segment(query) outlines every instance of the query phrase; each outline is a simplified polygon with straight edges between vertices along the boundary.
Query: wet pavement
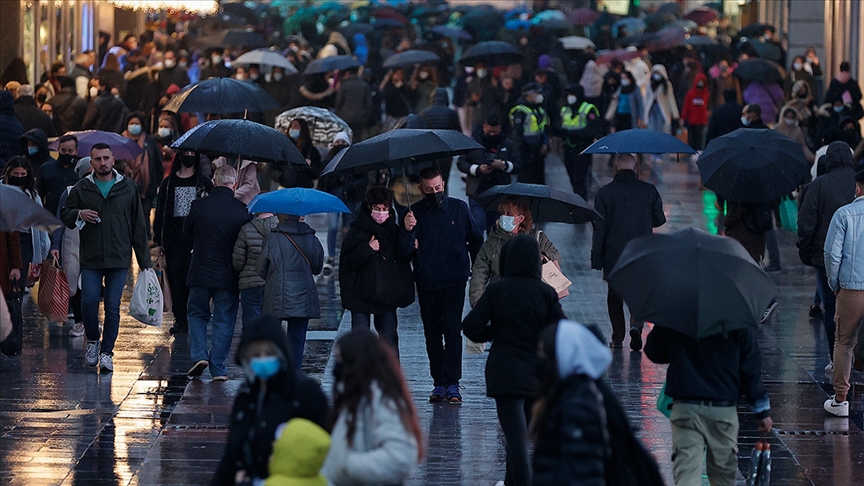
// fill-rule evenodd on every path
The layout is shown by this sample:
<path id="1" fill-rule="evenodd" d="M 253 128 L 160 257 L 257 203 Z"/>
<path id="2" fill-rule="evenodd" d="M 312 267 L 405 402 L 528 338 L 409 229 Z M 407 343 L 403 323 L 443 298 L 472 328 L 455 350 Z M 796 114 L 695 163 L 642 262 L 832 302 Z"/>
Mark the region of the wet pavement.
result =
<path id="1" fill-rule="evenodd" d="M 68 338 L 69 325 L 46 323 L 29 300 L 25 300 L 25 351 L 20 358 L 0 357 L 0 484 L 52 485 L 57 484 L 189 485 L 208 484 L 222 452 L 232 400 L 243 379 L 240 369 L 229 362 L 229 381 L 188 380 L 184 374 L 192 364 L 186 336 L 169 337 L 170 319 L 161 329 L 147 327 L 128 317 L 124 307 L 112 374 L 100 374 L 83 364 L 84 338 Z M 849 420 L 830 416 L 820 408 L 832 389 L 822 370 L 829 361 L 822 323 L 806 316 L 813 296 L 815 274 L 798 262 L 794 234 L 780 230 L 782 272 L 772 274 L 780 287 L 778 312 L 758 333 L 763 356 L 763 376 L 771 398 L 775 428 L 770 437 L 775 485 L 864 485 L 864 441 L 861 390 L 864 377 L 855 373 Z M 398 313 L 402 363 L 428 442 L 428 455 L 406 484 L 451 485 L 491 485 L 504 477 L 504 451 L 493 402 L 484 396 L 484 355 L 464 355 L 463 384 L 464 405 L 427 404 L 425 398 L 431 386 L 417 304 Z M 655 408 L 656 397 L 665 379 L 665 367 L 651 363 L 642 353 L 631 353 L 625 341 L 625 350 L 616 350 L 608 378 L 644 442 L 657 459 L 671 485 L 671 434 L 668 422 Z M 599 324 L 608 336 L 611 332 L 605 308 L 606 285 L 589 266 L 591 231 L 587 226 L 547 224 L 542 228 L 563 254 L 562 270 L 575 284 L 562 303 L 566 314 L 576 321 Z M 698 179 L 685 164 L 666 162 L 662 167 L 664 181 L 659 187 L 669 221 L 662 232 L 690 226 L 716 231 L 714 200 L 710 193 L 699 190 Z M 343 317 L 335 275 L 317 279 L 323 318 L 311 322 L 303 368 L 331 388 L 328 366 L 334 338 L 350 329 L 350 317 Z M 740 407 L 739 469 L 744 471 L 757 436 L 755 417 Z M 568 180 L 559 160 L 550 158 L 547 177 L 552 185 L 567 190 Z M 598 157 L 594 162 L 600 184 L 611 179 L 605 160 Z M 464 185 L 454 176 L 450 194 L 459 196 Z M 312 218 L 313 227 L 324 230 L 324 218 Z M 129 286 L 123 302 L 128 307 Z"/>

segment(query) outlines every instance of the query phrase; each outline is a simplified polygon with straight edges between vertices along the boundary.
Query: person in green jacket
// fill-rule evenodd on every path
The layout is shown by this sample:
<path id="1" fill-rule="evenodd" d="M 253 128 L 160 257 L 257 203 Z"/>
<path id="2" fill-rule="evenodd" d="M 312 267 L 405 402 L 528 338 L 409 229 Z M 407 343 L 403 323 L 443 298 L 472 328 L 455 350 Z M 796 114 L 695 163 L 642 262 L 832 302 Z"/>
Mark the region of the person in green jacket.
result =
<path id="1" fill-rule="evenodd" d="M 152 268 L 147 239 L 147 228 L 136 183 L 114 170 L 115 161 L 111 147 L 103 143 L 93 145 L 90 153 L 93 172 L 79 182 L 70 190 L 66 203 L 61 212 L 61 219 L 68 228 L 80 228 L 80 261 L 82 285 L 82 311 L 87 341 L 85 363 L 90 366 L 99 365 L 102 372 L 113 372 L 113 347 L 119 331 L 119 307 L 133 248 L 140 269 Z M 98 309 L 104 279 L 104 326 L 100 348 Z"/>

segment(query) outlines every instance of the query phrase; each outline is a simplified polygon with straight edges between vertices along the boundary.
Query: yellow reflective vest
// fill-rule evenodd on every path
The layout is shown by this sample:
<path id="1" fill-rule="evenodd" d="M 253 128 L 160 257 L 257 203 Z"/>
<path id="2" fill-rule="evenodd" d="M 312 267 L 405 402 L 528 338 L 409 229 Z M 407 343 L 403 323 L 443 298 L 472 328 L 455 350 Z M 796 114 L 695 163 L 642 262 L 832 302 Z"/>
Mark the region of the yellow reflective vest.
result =
<path id="1" fill-rule="evenodd" d="M 514 116 L 515 112 L 522 112 L 527 116 L 522 126 L 522 131 L 523 139 L 528 139 L 526 142 L 533 143 L 532 138 L 544 137 L 546 128 L 549 123 L 549 119 L 543 107 L 539 106 L 534 109 L 522 104 L 514 106 L 510 111 L 509 116 L 511 123 L 515 125 Z"/>

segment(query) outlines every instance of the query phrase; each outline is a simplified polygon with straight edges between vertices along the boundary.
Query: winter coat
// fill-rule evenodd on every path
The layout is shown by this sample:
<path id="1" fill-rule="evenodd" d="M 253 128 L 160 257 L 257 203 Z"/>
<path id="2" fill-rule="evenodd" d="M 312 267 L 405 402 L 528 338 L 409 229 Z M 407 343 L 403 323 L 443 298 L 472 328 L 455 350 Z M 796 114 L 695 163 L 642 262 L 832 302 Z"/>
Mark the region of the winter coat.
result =
<path id="1" fill-rule="evenodd" d="M 663 78 L 662 84 L 653 90 L 650 83 L 644 97 L 643 110 L 641 119 L 648 123 L 648 127 L 666 133 L 671 133 L 671 126 L 673 121 L 678 120 L 680 116 L 674 94 L 674 89 L 672 85 L 668 80 L 668 75 L 664 66 L 659 64 L 652 67 L 652 76 L 656 73 L 662 74 Z M 656 105 L 659 109 L 663 119 L 661 120 L 651 116 L 652 109 Z"/>
<path id="2" fill-rule="evenodd" d="M 817 93 L 817 88 L 815 80 L 813 76 L 805 70 L 795 71 L 794 68 L 790 68 L 784 81 L 783 89 L 785 98 L 789 98 L 794 84 L 799 81 L 806 82 L 809 86 L 809 93 Z"/>
<path id="3" fill-rule="evenodd" d="M 831 289 L 836 292 L 842 289 L 864 291 L 864 235 L 864 196 L 856 198 L 853 202 L 840 208 L 833 215 L 824 246 L 825 264 L 828 283 Z"/>
<path id="4" fill-rule="evenodd" d="M 43 130 L 48 137 L 54 137 L 58 136 L 56 129 L 51 119 L 37 104 L 32 96 L 19 96 L 14 102 L 14 109 L 15 115 L 23 127 L 26 132 L 37 128 Z"/>
<path id="5" fill-rule="evenodd" d="M 265 237 L 275 229 L 278 223 L 276 215 L 265 218 L 256 218 L 245 224 L 241 229 L 234 245 L 232 262 L 234 270 L 240 275 L 238 285 L 240 290 L 265 286 L 265 280 L 258 275 L 256 265 L 264 244 Z"/>
<path id="6" fill-rule="evenodd" d="M 507 114 L 501 112 L 501 107 L 503 100 L 503 91 L 500 86 L 493 86 L 491 80 L 491 72 L 487 77 L 482 80 L 476 76 L 472 78 L 468 82 L 466 87 L 467 93 L 466 105 L 470 108 L 470 119 L 466 120 L 471 127 L 483 124 L 490 114 L 497 114 L 501 117 Z M 479 101 L 473 102 L 471 95 L 475 93 L 480 96 Z"/>
<path id="7" fill-rule="evenodd" d="M 382 91 L 385 109 L 385 114 L 395 118 L 402 118 L 412 113 L 412 110 L 409 99 L 411 95 L 409 87 L 407 83 L 403 83 L 401 87 L 396 87 L 391 80 L 384 87 Z"/>
<path id="8" fill-rule="evenodd" d="M 39 169 L 37 176 L 37 191 L 44 199 L 44 207 L 53 214 L 57 213 L 60 198 L 65 191 L 67 187 L 76 184 L 80 179 L 75 169 L 75 161 L 67 167 L 63 167 L 57 160 L 51 159 L 42 165 Z"/>
<path id="9" fill-rule="evenodd" d="M 497 140 L 485 141 L 482 134 L 474 137 L 477 142 L 484 145 L 485 149 L 478 149 L 459 157 L 457 164 L 457 168 L 466 175 L 466 195 L 474 197 L 494 186 L 511 184 L 511 175 L 518 174 L 521 167 L 521 154 L 513 141 L 501 133 Z M 478 171 L 479 167 L 484 164 L 490 164 L 493 159 L 501 159 L 508 163 L 506 169 L 502 170 L 495 169 L 490 174 L 483 174 Z"/>
<path id="10" fill-rule="evenodd" d="M 708 121 L 708 101 L 710 93 L 707 87 L 707 77 L 701 73 L 696 75 L 691 89 L 687 92 L 681 113 L 681 120 L 688 125 L 701 126 L 707 125 Z M 700 81 L 706 86 L 699 90 L 697 85 Z"/>
<path id="11" fill-rule="evenodd" d="M 38 177 L 42 165 L 51 161 L 56 161 L 50 155 L 48 147 L 48 138 L 46 134 L 43 130 L 37 128 L 25 132 L 19 139 L 19 145 L 21 152 L 25 158 L 29 161 L 34 172 L 34 175 Z M 33 155 L 29 155 L 27 146 L 28 142 L 34 142 L 39 149 L 37 153 Z"/>
<path id="12" fill-rule="evenodd" d="M 627 97 L 629 102 L 631 118 L 631 128 L 635 129 L 639 127 L 638 123 L 643 113 L 643 102 L 640 90 L 636 87 L 628 93 L 624 92 L 621 86 L 612 96 L 604 117 L 606 121 L 613 122 L 618 111 L 618 106 L 622 97 Z"/>
<path id="13" fill-rule="evenodd" d="M 155 72 L 154 81 L 157 85 L 157 95 L 161 96 L 166 93 L 169 87 L 173 84 L 182 89 L 191 83 L 185 68 L 178 66 L 169 69 L 163 66 L 163 68 Z"/>
<path id="14" fill-rule="evenodd" d="M 836 99 L 842 99 L 843 93 L 848 91 L 851 98 L 851 112 L 856 120 L 861 119 L 864 114 L 864 108 L 861 104 L 862 98 L 862 92 L 858 83 L 855 79 L 850 77 L 846 82 L 842 82 L 835 77 L 830 82 L 828 89 L 824 98 L 827 101 L 832 101 Z"/>
<path id="15" fill-rule="evenodd" d="M 116 133 L 122 133 L 126 128 L 126 123 L 131 113 L 124 103 L 106 90 L 102 92 L 95 98 L 91 100 L 84 118 L 83 127 L 84 130 L 98 130 Z"/>
<path id="16" fill-rule="evenodd" d="M 177 182 L 181 179 L 175 174 L 179 169 L 179 163 L 176 158 L 172 168 L 171 174 L 163 180 L 158 190 L 153 228 L 153 240 L 156 245 L 168 247 L 175 246 L 192 248 L 192 241 L 184 237 L 184 225 L 186 216 L 174 217 L 175 203 L 175 190 Z M 212 181 L 204 175 L 198 173 L 192 176 L 196 178 L 195 195 L 193 200 L 207 196 L 214 188 Z"/>
<path id="17" fill-rule="evenodd" d="M 278 318 L 265 316 L 255 322 L 254 326 L 245 325 L 236 355 L 240 356 L 242 350 L 252 342 L 262 340 L 273 342 L 286 358 L 281 370 L 267 381 L 266 389 L 262 388 L 259 378 L 249 383 L 248 377 L 238 392 L 232 408 L 228 437 L 222 457 L 211 485 L 233 486 L 235 482 L 235 473 L 243 469 L 250 477 L 263 479 L 269 476 L 268 467 L 277 428 L 293 418 L 303 418 L 325 428 L 329 406 L 318 382 L 293 369 L 290 348 L 287 337 Z"/>
<path id="18" fill-rule="evenodd" d="M 282 318 L 292 317 L 309 318 L 320 318 L 320 309 L 318 295 L 313 276 L 320 274 L 323 268 L 324 250 L 313 229 L 305 223 L 294 220 L 279 223 L 276 228 L 267 235 L 260 255 L 256 263 L 257 274 L 265 280 L 262 313 Z M 302 252 L 302 255 L 286 235 L 290 236 Z"/>
<path id="19" fill-rule="evenodd" d="M 355 422 L 355 432 L 349 445 L 348 435 L 347 410 L 340 411 L 332 431 L 330 452 L 324 466 L 324 472 L 330 482 L 335 486 L 389 485 L 400 484 L 408 477 L 418 462 L 418 445 L 413 434 L 405 428 L 395 403 L 391 398 L 385 398 L 376 383 L 372 383 L 370 396 L 361 400 L 356 413 Z"/>
<path id="20" fill-rule="evenodd" d="M 725 99 L 724 92 L 727 89 L 734 89 L 736 93 L 735 97 L 731 102 L 739 105 L 743 103 L 742 91 L 738 77 L 730 72 L 727 76 L 719 76 L 711 79 L 709 89 L 711 94 L 709 106 L 709 109 L 714 110 L 725 104 L 731 101 Z M 739 114 L 740 117 L 740 109 Z"/>
<path id="21" fill-rule="evenodd" d="M 192 244 L 193 251 L 186 286 L 230 290 L 237 289 L 237 274 L 232 265 L 233 248 L 241 227 L 252 218 L 243 203 L 235 199 L 231 188 L 216 186 L 209 196 L 192 201 L 190 211 L 184 222 L 184 235 Z"/>
<path id="22" fill-rule="evenodd" d="M 852 164 L 852 154 L 848 145 L 843 142 L 834 142 L 829 145 L 825 158 L 826 173 L 818 177 L 809 185 L 799 208 L 798 221 L 798 248 L 804 259 L 809 256 L 814 266 L 824 267 L 824 248 L 831 220 L 836 211 L 854 200 L 855 182 L 855 171 Z"/>
<path id="23" fill-rule="evenodd" d="M 653 185 L 639 180 L 634 172 L 625 170 L 616 174 L 611 182 L 597 191 L 594 202 L 594 208 L 603 218 L 595 222 L 591 255 L 591 269 L 603 270 L 604 279 L 611 272 L 628 242 L 636 237 L 652 234 L 652 228 L 662 226 L 666 221 L 660 194 Z"/>
<path id="24" fill-rule="evenodd" d="M 80 266 L 82 270 L 91 269 L 129 268 L 133 248 L 139 267 L 143 269 L 151 267 L 149 248 L 147 242 L 147 230 L 142 207 L 135 182 L 114 170 L 114 181 L 106 199 L 95 183 L 92 173 L 74 185 L 68 196 L 66 203 L 61 212 L 62 222 L 70 229 L 75 228 L 79 218 L 79 211 L 84 209 L 97 210 L 101 223 L 84 223 L 80 231 Z"/>
<path id="25" fill-rule="evenodd" d="M 243 159 L 238 169 L 236 178 L 237 184 L 235 191 L 235 198 L 247 205 L 261 192 L 257 171 L 257 162 Z M 219 157 L 212 162 L 213 166 L 217 169 L 227 163 L 226 157 Z"/>
<path id="26" fill-rule="evenodd" d="M 336 93 L 335 110 L 335 114 L 341 118 L 352 127 L 360 127 L 365 126 L 371 117 L 372 111 L 372 90 L 370 85 L 357 75 L 353 75 L 341 82 Z"/>
<path id="27" fill-rule="evenodd" d="M 2 289 L 3 294 L 8 296 L 11 292 L 11 284 L 8 277 L 11 270 L 16 269 L 21 270 L 22 280 L 26 277 L 26 271 L 23 267 L 20 242 L 20 232 L 10 232 L 0 231 L 0 273 L 3 277 L 0 280 L 0 289 Z"/>
<path id="28" fill-rule="evenodd" d="M 743 127 L 740 120 L 743 106 L 734 102 L 728 102 L 713 109 L 705 134 L 705 139 L 706 145 L 712 140 L 735 130 Z"/>
<path id="29" fill-rule="evenodd" d="M 437 88 L 433 94 L 432 105 L 421 111 L 420 116 L 426 124 L 426 128 L 433 129 L 449 129 L 461 131 L 461 127 L 457 112 L 449 107 L 448 93 L 446 88 Z"/>
<path id="30" fill-rule="evenodd" d="M 329 451 L 331 441 L 329 433 L 321 427 L 308 420 L 301 418 L 294 418 L 288 421 L 281 434 L 274 442 L 269 467 L 270 474 L 263 486 L 328 486 L 327 479 L 320 473 Z"/>
<path id="31" fill-rule="evenodd" d="M 764 83 L 757 81 L 752 81 L 745 89 L 743 93 L 743 99 L 746 104 L 756 104 L 760 106 L 762 110 L 761 119 L 766 124 L 772 124 L 777 120 L 778 110 L 783 104 L 785 99 L 782 88 L 776 83 Z"/>
<path id="32" fill-rule="evenodd" d="M 126 174 L 135 181 L 138 187 L 140 196 L 143 200 L 150 201 L 155 197 L 163 179 L 164 170 L 162 162 L 162 153 L 159 145 L 154 137 L 144 132 L 135 138 L 128 133 L 128 130 L 124 130 L 121 135 L 130 140 L 143 149 L 143 153 L 138 158 L 126 160 Z M 141 165 L 145 162 L 145 158 L 148 164 L 146 175 L 144 178 L 144 169 Z"/>
<path id="33" fill-rule="evenodd" d="M 396 307 L 406 307 L 414 301 L 413 277 L 411 273 L 410 256 L 403 253 L 398 243 L 400 229 L 395 220 L 395 212 L 391 209 L 390 218 L 380 225 L 371 218 L 368 206 L 364 201 L 343 241 L 340 258 L 339 271 L 340 288 L 342 304 L 345 309 L 357 312 L 375 314 L 395 311 Z M 374 251 L 368 244 L 373 234 L 379 243 L 379 251 Z"/>
<path id="34" fill-rule="evenodd" d="M 588 99 L 598 98 L 602 93 L 604 81 L 604 76 L 607 71 L 605 67 L 598 65 L 594 60 L 589 60 L 578 83 L 583 87 L 585 95 Z"/>
<path id="35" fill-rule="evenodd" d="M 486 366 L 486 381 L 487 397 L 509 396 L 533 397 L 536 392 L 536 378 L 540 364 L 537 348 L 541 331 L 547 326 L 565 318 L 557 294 L 553 288 L 541 280 L 541 258 L 539 246 L 535 238 L 529 235 L 518 235 L 506 243 L 502 249 L 501 261 L 502 277 L 490 283 L 481 297 L 462 323 L 463 332 L 468 339 L 477 342 L 494 341 Z"/>
<path id="36" fill-rule="evenodd" d="M 773 129 L 779 133 L 799 143 L 803 150 L 807 161 L 811 163 L 814 161 L 815 157 L 807 145 L 806 138 L 803 130 L 796 118 L 796 122 L 794 125 L 790 126 L 785 123 L 785 116 L 788 110 L 791 110 L 797 114 L 792 107 L 785 106 L 781 111 L 779 120 Z"/>
<path id="37" fill-rule="evenodd" d="M 81 131 L 83 122 L 87 109 L 87 102 L 76 93 L 74 88 L 70 86 L 61 89 L 50 101 L 54 112 L 54 121 L 57 126 L 57 130 L 58 134 L 63 134 L 69 131 Z"/>
<path id="38" fill-rule="evenodd" d="M 14 111 L 14 101 L 12 95 L 6 91 L 0 91 L 0 169 L 4 168 L 7 160 L 12 157 L 21 154 L 19 143 L 19 138 L 23 135 L 25 131 L 22 125 L 18 120 Z"/>
<path id="39" fill-rule="evenodd" d="M 473 307 L 483 294 L 489 283 L 499 278 L 500 274 L 500 259 L 503 245 L 518 235 L 506 232 L 496 223 L 482 246 L 472 267 L 469 289 L 469 302 Z M 561 262 L 561 255 L 555 246 L 542 230 L 532 229 L 527 233 L 538 241 L 541 254 L 551 261 Z"/>

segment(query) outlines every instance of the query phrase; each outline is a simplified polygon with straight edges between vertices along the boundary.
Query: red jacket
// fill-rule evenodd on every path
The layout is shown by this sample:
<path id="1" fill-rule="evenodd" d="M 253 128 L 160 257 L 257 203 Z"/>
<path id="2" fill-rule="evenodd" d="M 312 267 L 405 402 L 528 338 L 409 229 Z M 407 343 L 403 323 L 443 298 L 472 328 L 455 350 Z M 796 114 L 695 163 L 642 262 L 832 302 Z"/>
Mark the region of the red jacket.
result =
<path id="1" fill-rule="evenodd" d="M 708 121 L 708 104 L 710 97 L 710 93 L 706 76 L 700 73 L 695 78 L 692 86 L 686 95 L 681 114 L 681 120 L 688 125 L 707 125 Z M 703 88 L 698 88 L 697 85 L 701 81 L 703 84 Z"/>

